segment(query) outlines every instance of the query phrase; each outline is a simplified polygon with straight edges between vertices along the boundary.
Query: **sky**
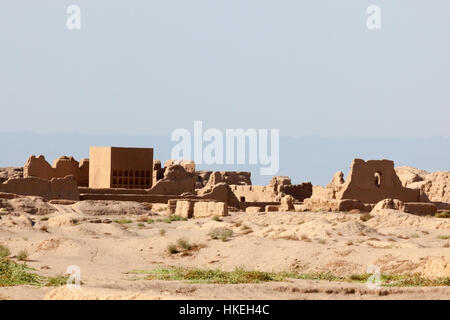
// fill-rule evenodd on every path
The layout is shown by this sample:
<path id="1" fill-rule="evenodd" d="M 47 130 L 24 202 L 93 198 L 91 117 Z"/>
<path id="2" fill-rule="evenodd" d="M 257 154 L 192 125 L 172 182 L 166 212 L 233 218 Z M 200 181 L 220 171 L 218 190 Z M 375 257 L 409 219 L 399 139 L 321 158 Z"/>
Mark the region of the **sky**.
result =
<path id="1" fill-rule="evenodd" d="M 194 121 L 201 120 L 205 129 L 278 129 L 282 138 L 280 146 L 280 174 L 292 175 L 294 182 L 309 181 L 325 185 L 337 169 L 346 172 L 353 158 L 374 159 L 388 158 L 400 165 L 410 165 L 429 170 L 449 170 L 450 152 L 450 2 L 446 0 L 304 0 L 94 0 L 0 1 L 0 166 L 24 164 L 29 154 L 44 154 L 50 162 L 61 154 L 87 158 L 89 145 L 136 146 L 155 147 L 155 156 L 164 161 L 170 157 L 170 135 L 176 129 L 185 128 L 192 132 Z M 369 30 L 366 25 L 367 9 L 372 4 L 381 8 L 381 30 Z M 69 5 L 79 5 L 81 12 L 81 30 L 69 30 L 66 26 Z M 254 182 L 265 184 L 270 177 L 259 177 L 251 167 Z M 232 166 L 226 170 L 247 170 L 248 166 Z"/>
<path id="2" fill-rule="evenodd" d="M 449 79 L 450 75 L 450 2 L 446 0 L 423 1 L 419 0 L 307 0 L 170 0 L 166 1 L 62 0 L 16 0 L 0 2 L 0 26 L 2 37 L 0 56 L 0 104 L 2 121 L 0 131 L 7 132 L 110 134 L 149 134 L 168 135 L 178 127 L 192 130 L 193 120 L 202 120 L 206 128 L 279 128 L 282 136 L 320 135 L 327 137 L 450 137 Z M 382 30 L 367 30 L 367 6 L 374 4 L 381 8 Z M 73 3 L 81 8 L 81 30 L 68 30 L 66 9 Z"/>

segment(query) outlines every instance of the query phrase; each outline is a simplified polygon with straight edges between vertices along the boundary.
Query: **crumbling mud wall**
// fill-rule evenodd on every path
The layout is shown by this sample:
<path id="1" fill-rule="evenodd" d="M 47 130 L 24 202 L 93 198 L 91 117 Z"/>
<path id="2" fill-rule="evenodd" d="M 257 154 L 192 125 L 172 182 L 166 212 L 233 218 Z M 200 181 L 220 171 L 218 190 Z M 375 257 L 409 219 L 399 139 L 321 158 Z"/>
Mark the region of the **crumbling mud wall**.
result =
<path id="1" fill-rule="evenodd" d="M 314 187 L 312 198 L 317 199 L 335 199 L 339 200 L 348 199 L 360 200 L 362 203 L 375 204 L 384 199 L 391 198 L 400 200 L 404 202 L 420 202 L 420 191 L 403 187 L 401 182 L 394 169 L 394 162 L 389 160 L 372 160 L 366 161 L 359 159 L 354 159 L 351 165 L 350 173 L 345 181 L 342 172 L 338 172 L 333 178 L 332 182 L 325 188 L 321 187 Z"/>
<path id="2" fill-rule="evenodd" d="M 195 186 L 196 178 L 194 173 L 189 172 L 185 170 L 183 166 L 179 165 L 172 165 L 167 167 L 164 173 L 164 178 L 158 181 L 148 192 L 149 194 L 172 195 L 180 195 L 184 193 L 188 193 L 195 194 Z"/>
<path id="3" fill-rule="evenodd" d="M 272 187 L 268 186 L 260 186 L 234 185 L 230 185 L 231 190 L 235 195 L 239 201 L 244 202 L 272 202 L 277 201 L 276 199 L 277 195 L 274 191 Z"/>
<path id="4" fill-rule="evenodd" d="M 77 182 L 74 176 L 67 176 L 63 178 L 53 178 L 50 180 L 34 177 L 14 179 L 10 179 L 0 185 L 0 192 L 9 193 L 20 195 L 33 196 L 39 196 L 47 200 L 62 199 L 79 201 L 80 195 L 77 186 Z"/>
<path id="5" fill-rule="evenodd" d="M 283 196 L 288 195 L 292 196 L 296 202 L 301 202 L 305 199 L 311 197 L 313 188 L 312 184 L 308 182 L 300 184 L 292 185 L 290 177 L 284 176 L 274 176 L 267 186 L 239 185 L 230 185 L 230 188 L 241 202 L 279 202 Z"/>
<path id="6" fill-rule="evenodd" d="M 207 199 L 227 203 L 228 206 L 236 208 L 240 208 L 240 202 L 231 188 L 233 186 L 229 186 L 223 182 L 217 184 L 213 186 L 207 186 L 204 188 L 197 190 L 197 197 L 203 199 Z"/>
<path id="7" fill-rule="evenodd" d="M 165 168 L 167 168 L 171 166 L 178 165 L 182 166 L 186 171 L 190 173 L 194 173 L 195 171 L 195 163 L 194 161 L 180 160 L 167 160 L 164 165 Z"/>
<path id="8" fill-rule="evenodd" d="M 51 166 L 42 154 L 37 157 L 33 155 L 28 158 L 28 159 L 24 167 L 24 177 L 36 177 L 48 180 L 55 178 L 62 178 L 66 176 L 71 175 L 75 177 L 76 181 L 79 186 L 89 186 L 89 159 L 81 159 L 80 162 L 76 161 L 73 157 L 63 156 L 56 159 Z"/>
<path id="9" fill-rule="evenodd" d="M 199 218 L 215 216 L 228 216 L 228 209 L 227 204 L 223 202 L 209 201 L 203 201 L 181 200 L 177 200 L 176 203 L 175 214 L 187 218 Z"/>
<path id="10" fill-rule="evenodd" d="M 413 189 L 419 189 L 421 192 L 421 201 L 429 201 L 437 203 L 440 208 L 446 208 L 450 209 L 450 171 L 440 171 L 429 173 L 426 171 L 417 169 L 410 167 L 399 167 L 395 169 L 401 181 L 404 186 Z"/>

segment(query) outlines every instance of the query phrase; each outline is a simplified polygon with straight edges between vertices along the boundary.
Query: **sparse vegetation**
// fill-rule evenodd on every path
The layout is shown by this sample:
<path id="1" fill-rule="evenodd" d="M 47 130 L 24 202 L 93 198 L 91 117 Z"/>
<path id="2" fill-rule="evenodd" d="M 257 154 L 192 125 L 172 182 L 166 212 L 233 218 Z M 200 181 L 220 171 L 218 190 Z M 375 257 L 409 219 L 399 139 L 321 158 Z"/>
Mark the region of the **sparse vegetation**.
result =
<path id="1" fill-rule="evenodd" d="M 420 236 L 416 233 L 412 234 L 408 237 L 413 238 L 419 238 Z"/>
<path id="2" fill-rule="evenodd" d="M 4 213 L 8 212 L 8 209 L 3 207 L 1 209 L 0 207 L 0 212 Z"/>
<path id="3" fill-rule="evenodd" d="M 211 230 L 208 234 L 209 237 L 214 240 L 219 239 L 223 241 L 227 241 L 233 235 L 233 231 L 231 229 L 224 227 L 220 227 L 222 228 L 215 228 Z"/>
<path id="4" fill-rule="evenodd" d="M 326 241 L 323 239 L 319 239 L 318 242 L 320 244 L 326 244 Z"/>
<path id="5" fill-rule="evenodd" d="M 154 220 L 152 219 L 148 219 L 147 222 L 149 224 L 153 224 L 154 222 Z"/>
<path id="6" fill-rule="evenodd" d="M 42 221 L 48 221 L 49 219 L 49 217 L 43 217 L 39 220 Z"/>
<path id="7" fill-rule="evenodd" d="M 129 219 L 123 218 L 124 219 L 120 219 L 113 221 L 120 224 L 129 224 L 133 222 L 133 221 Z"/>
<path id="8" fill-rule="evenodd" d="M 20 264 L 8 259 L 4 258 L 0 258 L 0 287 L 11 286 L 24 285 L 47 286 L 60 286 L 65 284 L 68 278 L 64 276 L 48 277 L 44 277 L 37 274 L 30 272 L 34 270 L 30 268 L 24 264 Z"/>
<path id="9" fill-rule="evenodd" d="M 218 270 L 206 270 L 175 267 L 171 268 L 156 269 L 149 271 L 136 271 L 131 273 L 141 273 L 146 274 L 146 280 L 183 280 L 195 283 L 208 283 L 227 284 L 250 283 L 256 283 L 272 281 L 282 281 L 285 279 L 282 274 L 256 271 L 245 271 L 244 269 L 238 268 L 230 272 Z"/>
<path id="10" fill-rule="evenodd" d="M 25 261 L 27 260 L 29 255 L 28 254 L 27 250 L 23 249 L 21 250 L 20 250 L 18 254 L 17 253 L 16 258 L 20 261 Z"/>
<path id="11" fill-rule="evenodd" d="M 167 250 L 169 254 L 175 254 L 179 252 L 179 251 L 176 245 L 175 244 L 171 244 L 167 246 Z"/>
<path id="12" fill-rule="evenodd" d="M 370 213 L 365 213 L 361 215 L 360 216 L 360 220 L 364 222 L 368 221 L 369 220 L 374 216 L 370 215 Z"/>
<path id="13" fill-rule="evenodd" d="M 8 247 L 4 246 L 5 245 L 0 245 L 0 259 L 3 258 L 8 257 L 11 253 Z"/>
<path id="14" fill-rule="evenodd" d="M 311 240 L 307 235 L 303 234 L 302 233 L 301 238 L 302 241 L 311 242 Z"/>
<path id="15" fill-rule="evenodd" d="M 450 218 L 450 212 L 444 211 L 438 211 L 435 215 L 435 217 L 442 218 Z"/>
<path id="16" fill-rule="evenodd" d="M 440 235 L 438 236 L 437 237 L 437 238 L 442 240 L 446 240 L 450 239 L 450 235 Z"/>
<path id="17" fill-rule="evenodd" d="M 183 238 L 181 238 L 177 240 L 177 244 L 182 248 L 185 250 L 189 250 L 192 249 L 192 246 L 187 239 Z"/>
<path id="18" fill-rule="evenodd" d="M 166 230 L 164 229 L 160 229 L 159 232 L 160 236 L 165 236 L 166 234 Z"/>
<path id="19" fill-rule="evenodd" d="M 299 274 L 290 272 L 273 272 L 247 271 L 242 268 L 237 268 L 233 271 L 207 270 L 178 267 L 172 267 L 170 268 L 163 268 L 147 271 L 137 270 L 128 272 L 132 274 L 144 274 L 146 280 L 182 280 L 197 283 L 237 284 L 240 283 L 255 283 L 275 281 L 284 281 L 289 278 L 311 280 L 358 282 L 366 282 L 372 274 L 358 274 L 347 276 L 337 276 L 327 272 L 323 272 Z M 426 279 L 417 274 L 409 275 L 390 275 L 382 274 L 380 278 L 383 286 L 388 287 L 438 286 L 450 286 L 450 278 Z"/>
<path id="20" fill-rule="evenodd" d="M 214 221 L 220 222 L 221 220 L 218 215 L 214 215 L 212 218 L 213 222 Z"/>
<path id="21" fill-rule="evenodd" d="M 172 215 L 167 218 L 163 220 L 163 222 L 168 223 L 170 223 L 176 221 L 186 221 L 189 219 L 176 215 Z"/>
<path id="22" fill-rule="evenodd" d="M 136 225 L 141 228 L 146 226 L 143 224 L 145 223 L 140 222 Z"/>

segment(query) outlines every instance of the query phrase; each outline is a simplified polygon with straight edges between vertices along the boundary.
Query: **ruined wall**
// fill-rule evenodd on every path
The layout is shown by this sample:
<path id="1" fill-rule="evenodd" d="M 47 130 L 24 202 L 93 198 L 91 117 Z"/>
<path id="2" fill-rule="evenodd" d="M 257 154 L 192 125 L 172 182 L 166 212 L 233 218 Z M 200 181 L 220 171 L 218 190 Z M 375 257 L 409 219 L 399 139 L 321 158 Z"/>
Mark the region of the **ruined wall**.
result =
<path id="1" fill-rule="evenodd" d="M 174 195 L 180 195 L 184 193 L 189 193 L 194 194 L 196 178 L 194 173 L 187 172 L 182 165 L 173 165 L 168 167 L 167 167 L 164 173 L 164 178 L 160 180 L 149 190 L 149 194 Z"/>
<path id="2" fill-rule="evenodd" d="M 167 160 L 164 165 L 165 168 L 167 168 L 171 166 L 178 165 L 182 166 L 186 171 L 190 173 L 194 173 L 195 171 L 195 163 L 194 161 L 182 160 Z"/>
<path id="3" fill-rule="evenodd" d="M 418 189 L 421 191 L 422 201 L 430 201 L 445 204 L 444 207 L 447 207 L 450 202 L 450 171 L 440 171 L 429 173 L 426 171 L 417 169 L 410 167 L 399 167 L 395 169 L 404 186 L 413 189 Z"/>
<path id="4" fill-rule="evenodd" d="M 40 196 L 47 200 L 58 199 L 74 200 L 79 201 L 79 192 L 77 187 L 77 183 L 74 176 L 67 176 L 63 178 L 54 178 L 50 180 L 35 177 L 31 177 L 15 179 L 11 179 L 1 184 L 0 185 L 0 192 L 10 193 L 19 195 L 36 196 Z"/>
<path id="5" fill-rule="evenodd" d="M 239 208 L 240 202 L 232 190 L 232 186 L 228 186 L 227 184 L 222 182 L 217 184 L 213 186 L 207 186 L 201 189 L 197 190 L 197 196 L 200 198 L 213 200 L 227 203 L 228 206 L 232 207 Z"/>
<path id="6" fill-rule="evenodd" d="M 311 183 L 307 182 L 308 183 L 304 183 L 295 185 L 283 185 L 279 187 L 279 192 L 292 196 L 295 200 L 295 201 L 302 202 L 307 198 L 310 198 L 312 194 L 313 187 Z"/>
<path id="7" fill-rule="evenodd" d="M 209 185 L 214 185 L 220 183 L 225 183 L 229 185 L 251 185 L 251 178 L 250 180 L 251 172 L 231 171 L 215 171 L 210 173 L 207 183 Z"/>
<path id="8" fill-rule="evenodd" d="M 55 159 L 52 166 L 48 163 L 43 155 L 37 157 L 33 155 L 28 158 L 28 159 L 24 167 L 24 177 L 36 177 L 49 180 L 53 178 L 62 178 L 69 175 L 73 175 L 75 178 L 79 186 L 88 186 L 89 182 L 89 159 L 81 159 L 80 162 L 76 161 L 73 157 L 63 156 Z"/>
<path id="9" fill-rule="evenodd" d="M 199 218 L 215 216 L 228 216 L 228 209 L 227 204 L 223 202 L 209 201 L 201 201 L 181 200 L 177 200 L 176 203 L 175 215 L 178 215 L 187 218 Z"/>
<path id="10" fill-rule="evenodd" d="M 272 202 L 280 200 L 276 199 L 277 195 L 274 191 L 272 187 L 268 186 L 256 186 L 230 185 L 231 189 L 236 196 L 239 201 L 244 202 Z"/>
<path id="11" fill-rule="evenodd" d="M 394 162 L 389 160 L 372 160 L 366 161 L 359 159 L 354 159 L 352 163 L 350 172 L 346 180 L 343 179 L 343 175 L 340 171 L 334 176 L 332 181 L 326 188 L 318 187 L 314 187 L 312 198 L 317 199 L 335 199 L 339 200 L 346 199 L 355 199 L 365 203 L 369 203 L 374 204 L 384 199 L 391 198 L 398 199 L 405 202 L 420 202 L 420 191 L 403 187 L 401 182 L 394 169 Z"/>

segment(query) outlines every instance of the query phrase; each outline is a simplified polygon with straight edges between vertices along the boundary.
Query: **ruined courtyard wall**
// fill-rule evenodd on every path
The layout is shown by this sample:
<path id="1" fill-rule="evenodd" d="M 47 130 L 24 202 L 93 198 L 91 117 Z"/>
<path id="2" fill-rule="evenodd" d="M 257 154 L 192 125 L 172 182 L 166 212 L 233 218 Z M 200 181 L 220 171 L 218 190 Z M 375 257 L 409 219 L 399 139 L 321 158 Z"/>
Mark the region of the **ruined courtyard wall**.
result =
<path id="1" fill-rule="evenodd" d="M 49 180 L 53 178 L 62 178 L 69 175 L 73 175 L 77 182 L 78 186 L 88 186 L 89 182 L 89 159 L 81 159 L 79 163 L 72 157 L 63 156 L 58 158 L 53 162 L 53 166 L 48 163 L 43 155 L 37 157 L 33 155 L 28 158 L 28 159 L 24 167 L 24 177 L 36 177 Z"/>
<path id="2" fill-rule="evenodd" d="M 0 185 L 0 192 L 10 193 L 19 195 L 32 196 L 40 196 L 47 200 L 60 199 L 73 200 L 78 201 L 80 197 L 75 176 L 67 176 L 63 178 L 54 178 L 50 180 L 35 177 L 31 177 L 15 179 L 11 179 Z"/>
<path id="3" fill-rule="evenodd" d="M 275 199 L 276 195 L 272 187 L 268 186 L 258 186 L 236 185 L 230 185 L 231 190 L 240 201 L 244 200 L 246 202 L 271 202 L 276 201 Z"/>
<path id="4" fill-rule="evenodd" d="M 403 187 L 401 182 L 394 169 L 394 162 L 389 160 L 372 160 L 366 161 L 359 159 L 354 159 L 352 163 L 350 173 L 340 191 L 336 195 L 336 199 L 356 199 L 366 203 L 377 203 L 382 200 L 388 198 L 398 199 L 404 202 L 420 202 L 420 191 Z M 377 186 L 375 174 L 379 174 L 380 180 Z"/>
<path id="5" fill-rule="evenodd" d="M 313 188 L 312 184 L 310 182 L 306 182 L 308 183 L 304 183 L 295 185 L 283 185 L 279 186 L 278 190 L 281 192 L 291 196 L 297 201 L 301 202 L 305 201 L 303 200 L 312 196 Z"/>

